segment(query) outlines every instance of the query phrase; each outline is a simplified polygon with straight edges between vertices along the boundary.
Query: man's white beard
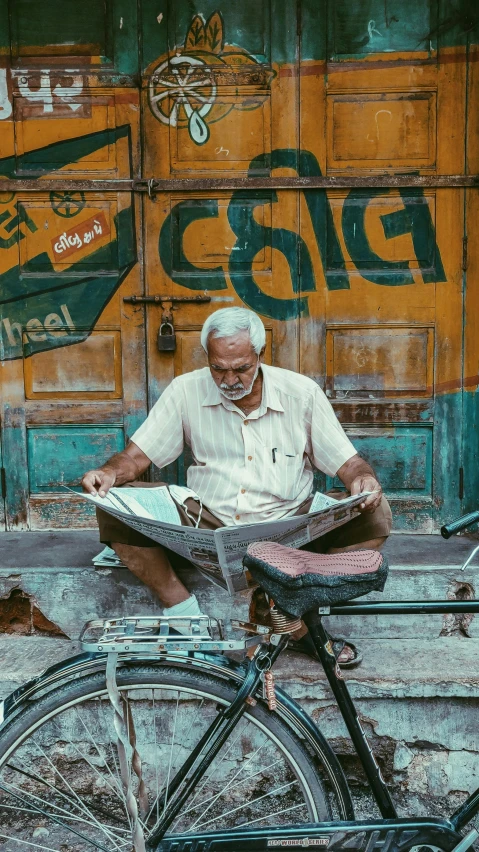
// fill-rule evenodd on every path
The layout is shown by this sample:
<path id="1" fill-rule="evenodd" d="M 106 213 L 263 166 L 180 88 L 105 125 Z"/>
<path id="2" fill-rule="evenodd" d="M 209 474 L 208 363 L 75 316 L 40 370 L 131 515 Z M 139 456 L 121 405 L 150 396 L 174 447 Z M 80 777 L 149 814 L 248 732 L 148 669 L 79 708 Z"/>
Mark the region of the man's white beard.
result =
<path id="1" fill-rule="evenodd" d="M 231 401 L 237 401 L 245 397 L 251 393 L 254 383 L 259 373 L 260 363 L 258 358 L 258 361 L 255 373 L 248 387 L 246 389 L 242 384 L 235 385 L 229 388 L 225 385 L 220 385 L 219 388 L 221 394 Z"/>

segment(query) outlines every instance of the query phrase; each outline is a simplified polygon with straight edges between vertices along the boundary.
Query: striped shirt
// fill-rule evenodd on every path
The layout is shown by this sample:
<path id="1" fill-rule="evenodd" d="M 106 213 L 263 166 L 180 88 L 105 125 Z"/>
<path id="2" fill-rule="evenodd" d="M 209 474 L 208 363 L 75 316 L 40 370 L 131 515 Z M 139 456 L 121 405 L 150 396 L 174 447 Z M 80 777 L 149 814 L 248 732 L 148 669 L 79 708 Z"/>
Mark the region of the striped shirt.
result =
<path id="1" fill-rule="evenodd" d="M 263 379 L 262 401 L 259 409 L 247 415 L 220 393 L 212 378 L 208 367 L 179 376 L 172 381 L 151 410 L 146 420 L 131 439 L 159 469 L 178 459 L 186 444 L 191 449 L 194 463 L 188 468 L 187 485 L 226 526 L 278 519 L 293 511 L 312 493 L 313 467 L 333 477 L 337 470 L 357 452 L 342 429 L 326 396 L 313 380 L 282 368 L 262 365 Z"/>

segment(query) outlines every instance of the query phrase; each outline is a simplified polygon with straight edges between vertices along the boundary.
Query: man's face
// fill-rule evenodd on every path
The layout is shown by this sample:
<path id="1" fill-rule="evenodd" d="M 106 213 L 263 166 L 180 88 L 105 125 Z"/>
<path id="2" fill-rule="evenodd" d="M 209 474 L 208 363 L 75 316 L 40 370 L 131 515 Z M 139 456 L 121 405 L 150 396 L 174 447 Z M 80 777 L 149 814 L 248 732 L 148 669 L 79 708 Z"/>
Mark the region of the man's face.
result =
<path id="1" fill-rule="evenodd" d="M 208 342 L 208 358 L 211 374 L 215 383 L 223 395 L 228 399 L 235 401 L 243 398 L 250 393 L 259 371 L 260 361 L 251 344 L 249 333 L 245 331 L 228 337 L 215 338 L 210 336 Z"/>

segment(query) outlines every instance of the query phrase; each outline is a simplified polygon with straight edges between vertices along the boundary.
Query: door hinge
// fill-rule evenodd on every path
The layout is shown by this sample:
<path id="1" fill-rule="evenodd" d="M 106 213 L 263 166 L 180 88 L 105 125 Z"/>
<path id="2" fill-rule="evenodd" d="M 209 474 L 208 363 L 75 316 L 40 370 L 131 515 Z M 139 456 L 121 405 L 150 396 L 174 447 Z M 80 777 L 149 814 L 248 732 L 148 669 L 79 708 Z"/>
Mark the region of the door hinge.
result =
<path id="1" fill-rule="evenodd" d="M 462 500 L 464 496 L 464 468 L 460 466 L 459 471 L 459 485 L 458 494 L 459 500 Z"/>
<path id="2" fill-rule="evenodd" d="M 462 271 L 466 271 L 467 269 L 468 255 L 468 238 L 464 236 L 462 243 Z"/>
<path id="3" fill-rule="evenodd" d="M 4 501 L 6 498 L 6 472 L 4 467 L 0 467 L 0 484 L 1 496 Z"/>

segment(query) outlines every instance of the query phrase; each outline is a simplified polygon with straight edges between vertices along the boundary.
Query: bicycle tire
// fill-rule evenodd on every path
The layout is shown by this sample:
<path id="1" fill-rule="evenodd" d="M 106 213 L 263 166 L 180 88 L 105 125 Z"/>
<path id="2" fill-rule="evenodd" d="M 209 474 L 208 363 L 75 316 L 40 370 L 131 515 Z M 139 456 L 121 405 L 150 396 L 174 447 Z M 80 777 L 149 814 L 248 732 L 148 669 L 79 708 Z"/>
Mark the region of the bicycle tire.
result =
<path id="1" fill-rule="evenodd" d="M 97 672 L 67 683 L 40 698 L 4 727 L 0 739 L 0 850 L 13 852 L 29 843 L 31 848 L 86 852 L 90 849 L 116 850 L 129 827 L 125 804 L 113 782 L 118 772 L 111 746 L 114 736 L 105 711 L 111 707 L 107 695 L 104 672 Z M 239 825 L 323 821 L 331 818 L 330 804 L 316 762 L 291 727 L 259 701 L 247 711 L 205 776 L 211 786 L 207 798 L 195 791 L 170 833 L 218 829 Z M 166 766 L 161 760 L 165 732 L 174 715 L 174 727 L 170 746 L 168 780 L 186 758 L 187 749 L 198 741 L 214 709 L 231 702 L 236 694 L 235 685 L 220 677 L 180 666 L 136 663 L 118 669 L 117 682 L 129 705 L 133 707 L 140 754 L 150 790 L 157 789 L 153 799 L 159 817 L 158 795 L 160 770 L 165 776 Z M 139 715 L 150 689 L 154 724 L 144 724 Z M 262 816 L 262 806 L 281 799 L 281 804 Z M 180 714 L 180 695 L 184 731 L 180 736 L 175 732 Z M 155 824 L 155 814 L 151 817 L 144 831 L 146 839 Z M 232 772 L 229 780 L 212 768 L 223 763 L 222 772 Z M 99 724 L 91 738 L 91 721 L 101 719 L 104 731 Z M 255 767 L 254 760 L 263 751 L 264 765 Z M 177 766 L 172 750 L 185 752 Z M 218 802 L 224 800 L 228 808 L 218 813 Z M 158 714 L 160 697 L 163 702 L 161 720 Z M 84 708 L 83 719 L 78 720 L 80 706 Z M 150 746 L 157 758 L 148 757 Z"/>

